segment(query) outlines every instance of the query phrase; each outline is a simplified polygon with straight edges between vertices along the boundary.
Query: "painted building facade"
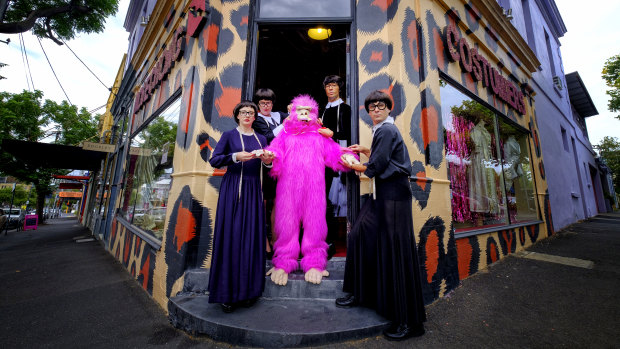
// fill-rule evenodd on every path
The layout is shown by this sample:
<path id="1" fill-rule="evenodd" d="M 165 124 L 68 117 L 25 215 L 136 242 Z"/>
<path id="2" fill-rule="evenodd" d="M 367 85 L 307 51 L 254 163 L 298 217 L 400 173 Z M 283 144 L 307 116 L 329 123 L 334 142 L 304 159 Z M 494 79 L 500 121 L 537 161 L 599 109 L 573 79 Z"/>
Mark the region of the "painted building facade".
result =
<path id="1" fill-rule="evenodd" d="M 222 170 L 210 168 L 208 160 L 222 133 L 235 127 L 231 110 L 242 99 L 250 99 L 257 88 L 270 87 L 277 93 L 280 111 L 296 93 L 310 93 L 324 106 L 323 76 L 338 73 L 347 83 L 341 95 L 352 107 L 352 142 L 370 146 L 372 122 L 362 106 L 367 93 L 379 89 L 388 92 L 394 100 L 392 114 L 409 150 L 413 171 L 412 181 L 414 229 L 420 258 L 425 303 L 431 303 L 459 285 L 460 280 L 554 233 L 543 156 L 533 77 L 541 63 L 495 0 L 376 1 L 366 0 L 320 0 L 307 7 L 292 7 L 287 0 L 233 1 L 159 1 L 155 3 L 131 1 L 126 28 L 136 31 L 139 9 L 152 7 L 147 24 L 140 32 L 138 43 L 129 49 L 124 76 L 112 109 L 114 123 L 112 139 L 117 146 L 111 157 L 115 169 L 103 177 L 108 180 L 107 213 L 95 228 L 111 252 L 162 307 L 181 290 L 186 270 L 209 269 L 214 221 Z M 360 197 L 368 193 L 368 179 L 348 181 L 349 223 L 356 218 Z M 331 37 L 318 43 L 306 37 L 307 30 L 320 26 L 331 28 Z"/>

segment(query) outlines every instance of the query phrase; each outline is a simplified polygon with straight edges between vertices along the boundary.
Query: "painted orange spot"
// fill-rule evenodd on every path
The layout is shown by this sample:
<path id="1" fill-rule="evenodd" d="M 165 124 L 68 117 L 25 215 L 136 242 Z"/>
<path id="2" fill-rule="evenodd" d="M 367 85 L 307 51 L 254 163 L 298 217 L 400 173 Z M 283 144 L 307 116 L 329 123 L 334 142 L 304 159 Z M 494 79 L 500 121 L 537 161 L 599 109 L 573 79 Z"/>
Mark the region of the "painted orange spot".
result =
<path id="1" fill-rule="evenodd" d="M 248 25 L 249 21 L 248 20 L 248 16 L 243 16 L 241 20 L 240 25 Z"/>
<path id="2" fill-rule="evenodd" d="M 418 32 L 417 25 L 416 21 L 412 21 L 407 28 L 407 34 L 409 49 L 413 66 L 416 71 L 419 71 L 421 65 L 417 48 L 419 43 L 417 42 L 418 36 Z M 416 50 L 414 53 L 414 44 L 415 43 Z"/>
<path id="3" fill-rule="evenodd" d="M 222 176 L 226 173 L 226 169 L 214 169 L 213 175 L 216 176 Z"/>
<path id="4" fill-rule="evenodd" d="M 441 33 L 436 29 L 438 28 L 434 28 L 433 31 L 433 37 L 435 44 L 436 56 L 437 62 L 439 67 L 444 67 L 445 63 L 445 50 L 443 41 Z"/>
<path id="5" fill-rule="evenodd" d="M 372 51 L 370 59 L 370 62 L 381 62 L 383 59 L 383 52 Z"/>
<path id="6" fill-rule="evenodd" d="M 490 255 L 491 260 L 493 263 L 497 261 L 498 259 L 497 250 L 496 245 L 492 243 L 489 247 L 490 249 L 489 253 Z"/>
<path id="7" fill-rule="evenodd" d="M 423 189 L 421 190 L 425 190 L 426 184 L 426 180 L 417 180 L 417 184 Z M 426 177 L 426 176 L 425 172 L 421 172 L 423 171 L 416 173 L 416 177 L 423 178 L 421 177 Z"/>
<path id="8" fill-rule="evenodd" d="M 437 142 L 438 114 L 436 109 L 433 105 L 422 110 L 421 117 L 420 126 L 422 133 L 425 149 L 431 142 Z"/>
<path id="9" fill-rule="evenodd" d="M 123 260 L 125 263 L 128 262 L 128 258 L 130 250 L 129 248 L 130 246 L 131 239 L 127 236 L 125 241 L 123 257 Z"/>
<path id="10" fill-rule="evenodd" d="M 233 117 L 232 112 L 237 103 L 241 100 L 241 89 L 233 87 L 224 87 L 220 85 L 223 91 L 221 96 L 216 99 L 215 104 L 219 114 L 222 117 Z"/>
<path id="11" fill-rule="evenodd" d="M 506 242 L 508 254 L 510 254 L 512 250 L 512 244 L 514 239 L 514 235 L 508 233 L 510 232 L 507 231 L 503 231 L 502 233 L 503 237 Z"/>
<path id="12" fill-rule="evenodd" d="M 196 222 L 190 210 L 183 207 L 179 207 L 176 223 L 174 235 L 175 243 L 177 248 L 177 252 L 179 252 L 184 244 L 192 240 L 196 235 L 195 231 L 196 227 Z"/>
<path id="13" fill-rule="evenodd" d="M 216 25 L 215 24 L 211 24 L 208 29 L 207 47 L 206 47 L 209 52 L 211 52 L 216 53 L 217 51 L 218 46 L 217 41 L 220 28 Z"/>
<path id="14" fill-rule="evenodd" d="M 209 148 L 207 149 L 212 150 L 212 148 L 209 143 L 209 140 L 207 140 L 200 145 L 200 150 L 203 150 L 205 148 Z"/>
<path id="15" fill-rule="evenodd" d="M 187 106 L 187 111 L 186 118 L 184 121 L 184 131 L 186 135 L 188 133 L 190 120 L 192 103 L 193 95 L 193 85 L 194 87 L 193 76 L 192 78 L 192 82 L 190 86 L 189 100 Z"/>
<path id="16" fill-rule="evenodd" d="M 459 279 L 462 280 L 468 277 L 470 273 L 470 264 L 473 252 L 473 249 L 468 239 L 457 239 L 456 243 L 458 263 Z"/>
<path id="17" fill-rule="evenodd" d="M 475 93 L 475 84 L 472 77 L 472 74 L 465 74 L 465 78 L 467 87 L 470 91 Z"/>
<path id="18" fill-rule="evenodd" d="M 429 234 L 426 243 L 425 247 L 426 251 L 426 260 L 427 282 L 432 284 L 432 280 L 438 269 L 439 249 L 439 241 L 438 234 L 436 230 L 432 230 Z"/>
<path id="19" fill-rule="evenodd" d="M 143 277 L 143 280 L 142 285 L 143 289 L 147 290 L 149 277 L 150 277 L 150 255 L 148 255 L 147 258 L 140 271 L 140 275 L 144 276 Z"/>
<path id="20" fill-rule="evenodd" d="M 375 6 L 379 8 L 384 12 L 386 12 L 388 8 L 392 3 L 395 0 L 375 0 L 370 4 L 373 6 Z"/>

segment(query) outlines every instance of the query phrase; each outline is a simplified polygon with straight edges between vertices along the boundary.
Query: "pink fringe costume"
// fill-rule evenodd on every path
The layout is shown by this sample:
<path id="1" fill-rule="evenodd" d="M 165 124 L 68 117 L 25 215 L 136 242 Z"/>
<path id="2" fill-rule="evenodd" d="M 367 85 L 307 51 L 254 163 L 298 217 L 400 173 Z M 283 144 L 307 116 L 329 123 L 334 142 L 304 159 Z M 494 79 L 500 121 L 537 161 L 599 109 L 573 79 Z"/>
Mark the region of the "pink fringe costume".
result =
<path id="1" fill-rule="evenodd" d="M 301 245 L 302 258 L 301 263 L 302 270 L 306 272 L 312 268 L 323 271 L 327 263 L 327 245 L 325 241 L 327 233 L 325 185 L 325 165 L 336 171 L 346 171 L 350 170 L 339 162 L 343 153 L 353 153 L 346 148 L 342 148 L 330 138 L 320 135 L 317 131 L 321 126 L 318 121 L 318 103 L 308 95 L 302 95 L 293 99 L 290 117 L 284 122 L 284 130 L 275 138 L 267 149 L 275 153 L 271 175 L 277 179 L 275 206 L 275 236 L 273 264 L 275 268 L 283 269 L 287 274 L 297 269 L 297 260 L 300 251 L 299 240 L 300 226 L 303 226 L 303 237 Z M 297 106 L 312 107 L 309 122 L 299 121 L 296 110 Z"/>

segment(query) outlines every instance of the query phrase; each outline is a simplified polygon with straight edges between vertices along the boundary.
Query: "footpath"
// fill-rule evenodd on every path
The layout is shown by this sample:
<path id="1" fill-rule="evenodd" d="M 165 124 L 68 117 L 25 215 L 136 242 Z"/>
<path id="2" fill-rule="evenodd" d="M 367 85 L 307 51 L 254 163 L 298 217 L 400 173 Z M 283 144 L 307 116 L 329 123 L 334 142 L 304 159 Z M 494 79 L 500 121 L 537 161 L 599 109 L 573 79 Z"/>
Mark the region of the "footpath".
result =
<path id="1" fill-rule="evenodd" d="M 607 213 L 572 225 L 521 253 L 512 255 L 467 279 L 448 295 L 427 307 L 426 335 L 403 342 L 388 342 L 381 336 L 323 346 L 320 348 L 545 348 L 549 347 L 598 348 L 620 347 L 620 302 L 618 298 L 620 287 L 620 213 Z M 192 336 L 171 326 L 165 313 L 111 255 L 98 242 L 90 239 L 90 232 L 79 224 L 73 216 L 50 220 L 36 230 L 21 231 L 9 230 L 8 235 L 0 234 L 0 348 L 232 348 L 228 344 Z"/>

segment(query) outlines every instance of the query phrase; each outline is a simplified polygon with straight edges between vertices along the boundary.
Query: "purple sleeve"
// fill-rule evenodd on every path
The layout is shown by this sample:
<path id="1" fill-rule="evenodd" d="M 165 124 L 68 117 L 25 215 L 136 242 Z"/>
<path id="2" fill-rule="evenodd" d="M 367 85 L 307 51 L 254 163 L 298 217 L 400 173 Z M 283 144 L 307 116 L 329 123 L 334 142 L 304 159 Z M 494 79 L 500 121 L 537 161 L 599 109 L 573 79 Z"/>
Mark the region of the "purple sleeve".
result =
<path id="1" fill-rule="evenodd" d="M 359 161 L 359 157 L 357 155 L 347 148 L 342 147 L 337 143 L 333 139 L 321 136 L 323 140 L 324 146 L 323 144 L 325 164 L 328 168 L 329 167 L 335 171 L 346 172 L 352 170 L 341 163 L 341 156 L 346 153 L 353 154 Z"/>

